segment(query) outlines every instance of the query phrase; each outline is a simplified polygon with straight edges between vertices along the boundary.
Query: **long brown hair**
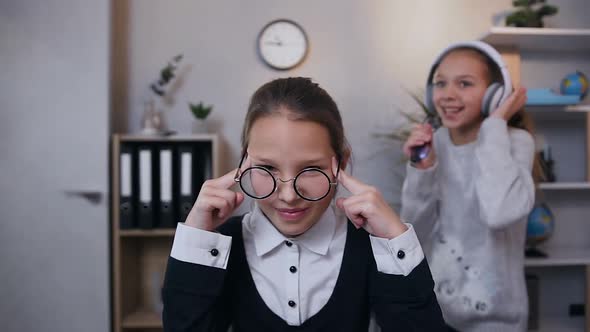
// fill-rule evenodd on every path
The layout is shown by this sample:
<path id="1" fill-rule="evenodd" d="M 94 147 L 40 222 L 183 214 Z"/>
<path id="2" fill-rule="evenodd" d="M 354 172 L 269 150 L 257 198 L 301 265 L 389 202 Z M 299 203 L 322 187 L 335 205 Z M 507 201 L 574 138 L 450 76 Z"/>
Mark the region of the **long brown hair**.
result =
<path id="1" fill-rule="evenodd" d="M 494 82 L 499 82 L 503 83 L 503 79 L 502 74 L 495 61 L 483 52 L 477 49 L 465 47 L 456 49 L 457 50 L 465 50 L 472 51 L 480 57 L 486 65 L 488 73 L 488 85 Z M 534 139 L 535 130 L 533 120 L 523 107 L 517 112 L 507 121 L 507 125 L 510 127 L 522 129 L 528 132 Z M 535 151 L 532 173 L 533 179 L 536 185 L 539 182 L 546 180 L 541 164 L 538 153 Z"/>
<path id="2" fill-rule="evenodd" d="M 508 122 L 508 126 L 525 130 L 530 133 L 534 138 L 534 124 L 532 119 L 528 113 L 526 113 L 524 109 L 520 110 L 510 118 Z M 542 168 L 540 158 L 535 148 L 535 153 L 534 157 L 532 173 L 535 184 L 547 180 Z"/>

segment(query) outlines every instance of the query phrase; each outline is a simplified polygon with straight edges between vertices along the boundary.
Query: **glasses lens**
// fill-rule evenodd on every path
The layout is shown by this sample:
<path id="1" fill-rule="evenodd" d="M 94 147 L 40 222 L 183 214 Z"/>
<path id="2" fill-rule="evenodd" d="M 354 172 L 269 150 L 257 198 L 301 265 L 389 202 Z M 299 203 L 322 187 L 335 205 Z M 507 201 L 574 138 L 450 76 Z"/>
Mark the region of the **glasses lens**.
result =
<path id="1" fill-rule="evenodd" d="M 299 174 L 295 180 L 295 188 L 297 192 L 302 198 L 313 201 L 322 199 L 329 193 L 330 189 L 330 180 L 328 176 L 323 172 L 319 170 L 315 169 L 308 169 L 310 170 L 305 170 Z"/>
<path id="2" fill-rule="evenodd" d="M 254 198 L 264 198 L 272 194 L 274 190 L 275 186 L 275 181 L 271 173 L 267 170 L 263 168 L 259 167 L 253 167 L 248 169 L 243 172 L 240 178 L 240 185 L 244 193 Z"/>

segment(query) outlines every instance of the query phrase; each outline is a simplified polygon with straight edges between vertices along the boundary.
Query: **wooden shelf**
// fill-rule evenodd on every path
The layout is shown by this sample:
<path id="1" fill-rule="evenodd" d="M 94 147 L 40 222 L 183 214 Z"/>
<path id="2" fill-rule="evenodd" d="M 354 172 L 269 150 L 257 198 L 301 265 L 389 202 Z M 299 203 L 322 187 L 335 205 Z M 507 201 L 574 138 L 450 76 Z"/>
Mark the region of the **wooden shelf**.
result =
<path id="1" fill-rule="evenodd" d="M 569 105 L 565 107 L 565 111 L 570 112 L 590 112 L 590 104 L 578 104 L 576 105 Z"/>
<path id="2" fill-rule="evenodd" d="M 131 230 L 119 230 L 119 235 L 122 237 L 173 237 L 175 233 L 175 229 L 155 229 L 149 230 L 133 229 Z"/>
<path id="3" fill-rule="evenodd" d="M 563 29 L 541 28 L 525 28 L 503 27 L 492 27 L 490 31 L 483 36 L 481 40 L 497 47 L 516 47 L 521 50 L 532 51 L 590 51 L 590 29 Z"/>
<path id="4" fill-rule="evenodd" d="M 174 164 L 179 165 L 181 151 L 192 151 L 195 158 L 204 157 L 208 163 L 199 163 L 200 171 L 207 177 L 216 178 L 221 175 L 219 147 L 220 140 L 216 134 L 157 136 L 125 135 L 114 134 L 112 138 L 111 163 L 111 188 L 115 188 L 111 193 L 111 225 L 113 300 L 112 314 L 113 320 L 113 332 L 162 330 L 161 314 L 156 310 L 161 304 L 161 287 L 176 228 L 143 228 L 120 229 L 120 197 L 121 171 L 120 167 L 122 148 L 133 153 L 132 163 L 137 164 L 139 146 L 150 146 L 155 154 L 164 147 L 173 149 Z M 172 176 L 172 181 L 178 181 L 171 190 L 179 190 L 180 176 Z M 158 169 L 159 159 L 154 158 L 154 169 Z M 172 170 L 179 175 L 181 170 L 173 165 Z M 160 225 L 159 219 L 155 218 L 153 225 Z M 191 191 L 196 192 L 197 185 L 196 181 Z"/>
<path id="5" fill-rule="evenodd" d="M 525 258 L 525 267 L 542 267 L 565 266 L 583 266 L 590 265 L 590 248 L 550 248 L 546 249 L 540 249 L 549 255 L 545 258 Z"/>
<path id="6" fill-rule="evenodd" d="M 546 190 L 590 190 L 590 182 L 553 182 L 551 183 L 540 183 L 539 185 L 539 189 Z"/>
<path id="7" fill-rule="evenodd" d="M 586 64 L 590 50 L 590 29 L 515 28 L 511 27 L 493 27 L 480 39 L 494 46 L 501 54 L 509 70 L 514 86 L 520 86 L 522 77 L 523 59 L 534 58 L 533 53 L 544 53 L 560 59 L 561 55 L 576 53 L 576 59 L 583 58 Z M 541 183 L 538 189 L 545 190 L 567 191 L 574 194 L 571 198 L 575 199 L 576 211 L 576 220 L 570 220 L 579 225 L 588 221 L 588 206 L 583 195 L 576 195 L 580 193 L 587 194 L 590 187 L 590 100 L 587 98 L 579 104 L 571 105 L 526 105 L 530 115 L 535 115 L 535 121 L 545 116 L 556 117 L 560 120 L 566 117 L 573 117 L 567 121 L 571 127 L 573 123 L 576 129 L 585 124 L 585 143 L 576 143 L 577 148 L 585 150 L 586 177 L 584 182 L 571 182 Z M 546 248 L 549 258 L 525 259 L 525 265 L 530 268 L 535 267 L 542 268 L 546 267 L 556 269 L 567 266 L 583 267 L 585 271 L 585 302 L 586 306 L 585 317 L 568 318 L 565 312 L 563 316 L 553 317 L 540 313 L 539 328 L 535 331 L 546 332 L 554 331 L 563 332 L 583 331 L 590 332 L 590 247 L 572 243 L 572 248 Z M 543 305 L 553 308 L 551 299 L 543 299 Z M 558 133 L 568 136 L 567 128 Z M 564 61 L 573 62 L 578 61 L 565 57 Z M 560 121 L 554 128 L 561 126 L 568 128 Z M 580 115 L 584 116 L 584 120 L 579 119 Z M 550 78 L 548 73 L 544 77 Z M 575 131 L 574 137 L 579 134 Z"/>
<path id="8" fill-rule="evenodd" d="M 144 136 L 140 135 L 135 135 L 131 134 L 129 135 L 119 135 L 118 138 L 120 141 L 131 142 L 159 142 L 161 141 L 166 142 L 201 141 L 217 141 L 217 134 L 205 134 L 183 135 L 173 135 L 167 136 L 147 135 Z"/>
<path id="9" fill-rule="evenodd" d="M 590 112 L 590 105 L 588 104 L 561 105 L 530 105 L 528 104 L 524 106 L 529 114 L 548 113 L 585 113 Z"/>
<path id="10" fill-rule="evenodd" d="M 135 329 L 148 328 L 162 328 L 163 326 L 161 316 L 161 314 L 151 311 L 147 309 L 141 309 L 128 315 L 123 318 L 122 325 L 123 328 Z"/>

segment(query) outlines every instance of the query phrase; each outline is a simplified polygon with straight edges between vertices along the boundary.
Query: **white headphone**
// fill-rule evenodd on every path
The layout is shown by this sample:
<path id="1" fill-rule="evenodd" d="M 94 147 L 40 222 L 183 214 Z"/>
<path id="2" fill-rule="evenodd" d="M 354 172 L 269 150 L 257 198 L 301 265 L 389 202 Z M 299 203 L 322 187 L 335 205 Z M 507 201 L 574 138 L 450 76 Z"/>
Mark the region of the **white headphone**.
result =
<path id="1" fill-rule="evenodd" d="M 512 85 L 510 75 L 506 65 L 501 56 L 493 47 L 486 43 L 481 41 L 470 41 L 466 42 L 461 42 L 452 44 L 442 51 L 436 58 L 430 70 L 426 86 L 425 103 L 428 109 L 431 114 L 437 114 L 433 100 L 433 78 L 436 70 L 443 58 L 451 51 L 460 48 L 470 48 L 481 51 L 497 65 L 501 73 L 503 82 L 492 82 L 486 91 L 482 103 L 482 115 L 487 116 L 506 100 L 512 91 Z"/>

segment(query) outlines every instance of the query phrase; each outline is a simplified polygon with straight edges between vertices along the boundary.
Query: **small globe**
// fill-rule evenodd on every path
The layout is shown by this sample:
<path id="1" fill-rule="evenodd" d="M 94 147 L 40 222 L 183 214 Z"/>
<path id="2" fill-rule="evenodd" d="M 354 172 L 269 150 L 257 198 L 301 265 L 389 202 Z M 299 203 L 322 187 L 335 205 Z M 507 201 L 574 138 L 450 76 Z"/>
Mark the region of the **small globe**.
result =
<path id="1" fill-rule="evenodd" d="M 543 203 L 535 206 L 528 216 L 526 239 L 527 246 L 535 246 L 547 240 L 553 233 L 555 225 L 553 214 L 547 205 Z"/>
<path id="2" fill-rule="evenodd" d="M 582 72 L 578 71 L 567 75 L 562 79 L 560 86 L 560 90 L 562 94 L 567 95 L 580 95 L 582 99 L 587 95 L 589 86 L 589 82 L 587 77 Z"/>

